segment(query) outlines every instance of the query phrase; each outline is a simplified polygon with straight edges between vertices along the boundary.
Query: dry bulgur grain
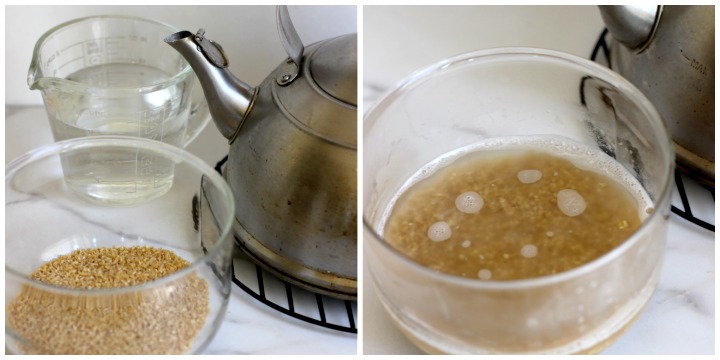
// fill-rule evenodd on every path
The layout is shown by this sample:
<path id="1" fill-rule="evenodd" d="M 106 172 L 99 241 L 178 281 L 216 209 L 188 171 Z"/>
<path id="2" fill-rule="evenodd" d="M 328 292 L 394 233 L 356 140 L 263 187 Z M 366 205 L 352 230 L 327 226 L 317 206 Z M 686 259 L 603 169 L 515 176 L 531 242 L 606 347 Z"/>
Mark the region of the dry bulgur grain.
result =
<path id="1" fill-rule="evenodd" d="M 18 296 L 6 307 L 6 323 L 24 342 L 22 350 L 29 353 L 60 354 L 182 354 L 188 352 L 194 340 L 202 328 L 209 313 L 209 293 L 207 281 L 192 273 L 167 283 L 127 293 L 77 295 L 40 289 L 26 284 Z M 30 278 L 61 287 L 78 289 L 117 288 L 137 285 L 169 275 L 190 264 L 169 250 L 145 246 L 80 249 L 45 264 L 31 274 Z"/>

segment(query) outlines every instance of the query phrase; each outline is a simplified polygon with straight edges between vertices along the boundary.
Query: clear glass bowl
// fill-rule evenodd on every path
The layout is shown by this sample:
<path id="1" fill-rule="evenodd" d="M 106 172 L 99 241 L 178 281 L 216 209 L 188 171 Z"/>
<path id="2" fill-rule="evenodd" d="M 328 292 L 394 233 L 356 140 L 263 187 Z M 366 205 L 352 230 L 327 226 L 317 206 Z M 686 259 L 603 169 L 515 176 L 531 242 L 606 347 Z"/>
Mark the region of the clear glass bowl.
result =
<path id="1" fill-rule="evenodd" d="M 473 52 L 448 59 L 417 72 L 378 102 L 364 117 L 363 185 L 364 257 L 379 297 L 391 319 L 410 340 L 427 352 L 464 354 L 531 353 L 559 354 L 599 352 L 619 336 L 638 316 L 650 298 L 658 282 L 665 246 L 674 158 L 667 131 L 653 106 L 634 86 L 610 70 L 578 57 L 554 51 L 530 48 L 500 48 Z M 526 136 L 559 138 L 561 143 L 576 144 L 597 149 L 615 158 L 642 186 L 652 201 L 654 210 L 631 237 L 608 253 L 579 267 L 550 276 L 508 281 L 482 281 L 437 272 L 418 264 L 386 242 L 383 229 L 394 200 L 409 178 L 425 165 L 453 151 L 482 142 Z"/>
<path id="2" fill-rule="evenodd" d="M 152 140 L 114 136 L 99 136 L 74 139 L 43 146 L 6 164 L 5 213 L 5 258 L 6 350 L 20 354 L 45 354 L 200 353 L 215 334 L 225 314 L 230 291 L 233 242 L 231 228 L 235 210 L 231 191 L 223 178 L 202 160 L 182 149 Z M 169 250 L 190 264 L 171 275 L 137 285 L 114 288 L 73 289 L 48 284 L 31 278 L 30 274 L 44 264 L 77 249 L 147 246 Z M 114 151 L 142 154 L 173 164 L 175 172 L 171 187 L 163 195 L 124 206 L 109 205 L 88 200 L 67 188 L 61 162 L 81 158 L 93 153 Z M 58 276 L 73 276 L 71 268 L 61 269 Z M 150 268 L 137 268 L 137 272 L 151 272 Z M 126 261 L 127 257 L 118 256 L 113 260 Z M 163 267 L 158 261 L 150 265 Z"/>

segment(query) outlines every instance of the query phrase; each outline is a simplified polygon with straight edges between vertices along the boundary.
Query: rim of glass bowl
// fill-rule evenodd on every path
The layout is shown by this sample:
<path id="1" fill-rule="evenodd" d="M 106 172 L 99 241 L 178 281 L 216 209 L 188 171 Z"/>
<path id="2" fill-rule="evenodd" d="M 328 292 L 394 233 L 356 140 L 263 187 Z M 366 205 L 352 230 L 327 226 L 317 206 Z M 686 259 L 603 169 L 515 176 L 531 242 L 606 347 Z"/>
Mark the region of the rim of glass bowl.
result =
<path id="1" fill-rule="evenodd" d="M 19 272 L 6 264 L 5 271 L 13 276 L 20 278 L 38 288 L 69 295 L 107 295 L 133 293 L 158 287 L 188 275 L 217 255 L 220 250 L 229 242 L 235 241 L 232 234 L 232 225 L 235 213 L 235 204 L 231 189 L 223 177 L 201 159 L 186 150 L 154 140 L 125 136 L 103 135 L 70 139 L 39 147 L 20 156 L 6 165 L 6 185 L 10 176 L 37 160 L 43 159 L 81 148 L 90 148 L 109 145 L 148 150 L 159 153 L 175 161 L 181 160 L 199 171 L 211 181 L 219 195 L 228 200 L 229 211 L 227 217 L 218 222 L 222 227 L 218 242 L 213 247 L 207 248 L 203 256 L 191 262 L 189 266 L 164 277 L 137 285 L 115 288 L 77 289 L 62 287 L 45 283 L 31 278 L 23 272 Z"/>
<path id="2" fill-rule="evenodd" d="M 121 15 L 111 15 L 107 14 L 82 17 L 62 23 L 46 31 L 38 40 L 34 46 L 31 63 L 28 73 L 28 84 L 31 89 L 43 89 L 50 86 L 61 86 L 79 91 L 102 94 L 109 92 L 118 93 L 143 94 L 154 92 L 181 82 L 193 73 L 192 67 L 178 53 L 177 56 L 184 64 L 183 68 L 161 81 L 142 86 L 122 87 L 105 88 L 89 85 L 58 77 L 48 76 L 33 76 L 33 74 L 43 74 L 42 67 L 39 60 L 40 53 L 40 49 L 50 37 L 60 30 L 81 23 L 109 19 L 114 20 L 144 23 L 167 29 L 167 36 L 168 36 L 181 30 L 166 23 L 137 16 Z"/>
<path id="3" fill-rule="evenodd" d="M 370 241 L 378 243 L 407 266 L 415 269 L 426 276 L 460 286 L 491 290 L 509 290 L 547 286 L 571 280 L 592 272 L 619 257 L 638 242 L 641 237 L 652 230 L 650 225 L 662 220 L 657 217 L 667 217 L 665 209 L 669 208 L 674 165 L 674 155 L 669 134 L 658 112 L 649 100 L 632 84 L 618 74 L 605 67 L 575 55 L 553 50 L 528 47 L 500 47 L 473 51 L 442 60 L 413 73 L 384 95 L 366 112 L 364 119 L 365 129 L 371 129 L 386 107 L 409 90 L 420 85 L 428 79 L 437 77 L 470 63 L 479 65 L 504 61 L 548 62 L 566 66 L 576 71 L 584 71 L 600 78 L 616 87 L 636 103 L 645 115 L 654 122 L 655 137 L 666 140 L 664 153 L 668 160 L 668 165 L 663 175 L 664 180 L 659 196 L 654 202 L 654 210 L 634 233 L 620 245 L 598 258 L 578 267 L 556 274 L 533 278 L 503 281 L 472 279 L 432 270 L 418 263 L 385 241 L 369 222 L 363 209 L 363 227 L 373 237 Z"/>

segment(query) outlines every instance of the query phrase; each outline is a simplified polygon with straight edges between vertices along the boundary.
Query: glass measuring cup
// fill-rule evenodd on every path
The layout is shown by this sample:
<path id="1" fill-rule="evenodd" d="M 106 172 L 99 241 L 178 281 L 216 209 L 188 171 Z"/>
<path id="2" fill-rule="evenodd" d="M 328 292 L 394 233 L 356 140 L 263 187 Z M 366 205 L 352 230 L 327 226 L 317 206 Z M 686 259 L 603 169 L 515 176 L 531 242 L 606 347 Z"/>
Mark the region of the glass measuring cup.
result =
<path id="1" fill-rule="evenodd" d="M 55 141 L 94 135 L 124 135 L 156 140 L 180 147 L 188 145 L 210 120 L 209 111 L 192 69 L 178 53 L 164 43 L 164 37 L 178 30 L 168 25 L 139 17 L 120 16 L 94 16 L 73 20 L 59 25 L 46 32 L 36 44 L 28 76 L 28 84 L 31 89 L 41 91 Z M 91 200 L 122 205 L 158 196 L 168 190 L 173 178 L 173 165 L 148 153 L 139 151 L 135 153 L 104 152 L 63 158 L 63 166 L 68 186 L 77 193 Z"/>
<path id="2" fill-rule="evenodd" d="M 604 349 L 628 329 L 649 301 L 659 280 L 664 254 L 673 179 L 673 153 L 668 133 L 652 104 L 631 84 L 606 68 L 572 55 L 548 50 L 528 48 L 497 48 L 467 53 L 440 62 L 415 73 L 371 108 L 364 117 L 363 188 L 364 253 L 370 281 L 389 317 L 406 337 L 425 352 L 464 354 L 548 354 L 595 353 Z M 470 255 L 477 238 L 452 238 L 446 243 L 469 250 L 453 261 L 476 265 L 477 277 L 471 278 L 453 275 L 424 266 L 391 244 L 385 230 L 390 214 L 412 178 L 422 169 L 429 173 L 452 162 L 457 151 L 527 143 L 528 139 L 542 139 L 545 146 L 558 151 L 571 151 L 578 157 L 599 153 L 625 171 L 651 199 L 653 208 L 639 228 L 619 245 L 595 260 L 556 274 L 513 280 L 493 280 L 484 268 L 484 257 Z M 537 254 L 525 256 L 520 245 L 509 257 L 538 259 L 544 252 L 537 236 L 529 235 L 521 240 L 537 244 Z M 488 243 L 513 242 L 512 236 L 497 236 Z M 484 200 L 486 208 L 505 199 L 487 196 Z M 471 190 L 481 192 L 493 183 L 483 183 Z M 530 229 L 524 218 L 516 228 Z M 551 255 L 551 259 L 560 261 L 564 255 Z M 517 207 L 534 203 L 529 199 Z M 542 233 L 549 237 L 559 234 Z"/>

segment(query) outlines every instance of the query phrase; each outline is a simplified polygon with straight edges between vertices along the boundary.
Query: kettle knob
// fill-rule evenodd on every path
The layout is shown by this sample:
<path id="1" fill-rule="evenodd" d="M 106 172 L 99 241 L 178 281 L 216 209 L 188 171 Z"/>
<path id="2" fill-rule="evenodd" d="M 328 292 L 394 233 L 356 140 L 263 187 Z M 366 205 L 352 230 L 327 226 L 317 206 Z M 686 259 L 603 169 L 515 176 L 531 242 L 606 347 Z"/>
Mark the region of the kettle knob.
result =
<path id="1" fill-rule="evenodd" d="M 220 68 L 225 68 L 230 64 L 221 46 L 217 43 L 209 39 L 204 36 L 205 32 L 204 28 L 200 28 L 196 34 L 194 35 L 194 39 L 197 44 L 199 48 L 209 61 L 210 61 L 216 66 Z"/>

